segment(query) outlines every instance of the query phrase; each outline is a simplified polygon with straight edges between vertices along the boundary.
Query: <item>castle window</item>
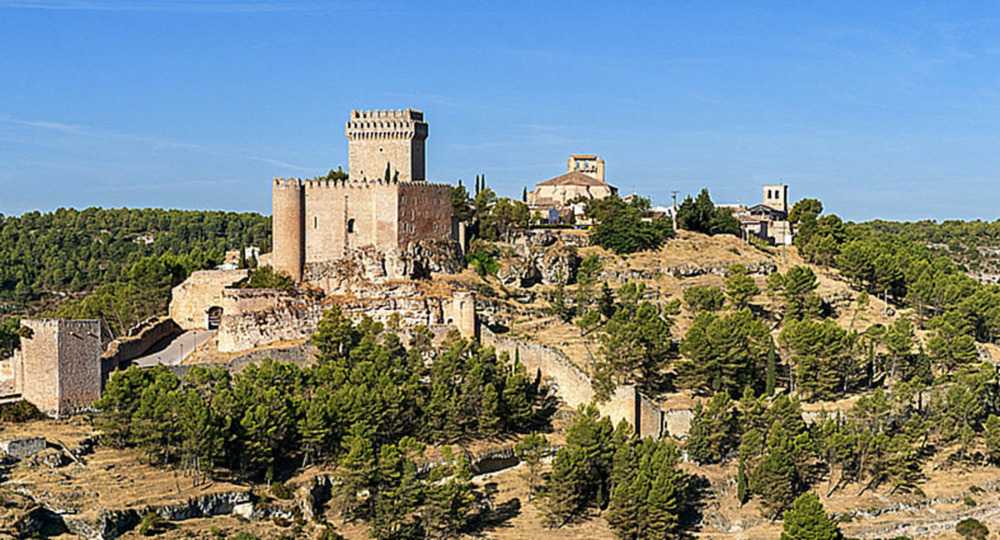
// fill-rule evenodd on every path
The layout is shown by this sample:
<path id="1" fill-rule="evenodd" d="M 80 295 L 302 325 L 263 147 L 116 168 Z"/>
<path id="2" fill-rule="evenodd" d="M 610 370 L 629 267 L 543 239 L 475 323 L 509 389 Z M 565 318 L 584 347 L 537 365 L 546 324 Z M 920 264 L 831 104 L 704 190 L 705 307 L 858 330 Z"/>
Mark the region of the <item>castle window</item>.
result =
<path id="1" fill-rule="evenodd" d="M 318 217 L 314 217 L 314 229 L 317 228 L 318 228 Z"/>
<path id="2" fill-rule="evenodd" d="M 356 219 L 352 218 L 348 220 L 347 225 L 347 232 L 350 233 L 354 233 L 355 231 L 355 220 Z"/>

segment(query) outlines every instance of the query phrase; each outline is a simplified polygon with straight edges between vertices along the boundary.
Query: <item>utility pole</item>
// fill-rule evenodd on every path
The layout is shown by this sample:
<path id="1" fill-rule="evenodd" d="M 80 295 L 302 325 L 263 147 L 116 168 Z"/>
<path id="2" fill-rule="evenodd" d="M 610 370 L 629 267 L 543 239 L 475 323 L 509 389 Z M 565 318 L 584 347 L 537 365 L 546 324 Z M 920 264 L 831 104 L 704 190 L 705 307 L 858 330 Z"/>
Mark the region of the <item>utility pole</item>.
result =
<path id="1" fill-rule="evenodd" d="M 678 190 L 672 190 L 672 199 L 673 203 L 672 208 L 672 225 L 674 230 L 677 231 L 677 198 Z"/>

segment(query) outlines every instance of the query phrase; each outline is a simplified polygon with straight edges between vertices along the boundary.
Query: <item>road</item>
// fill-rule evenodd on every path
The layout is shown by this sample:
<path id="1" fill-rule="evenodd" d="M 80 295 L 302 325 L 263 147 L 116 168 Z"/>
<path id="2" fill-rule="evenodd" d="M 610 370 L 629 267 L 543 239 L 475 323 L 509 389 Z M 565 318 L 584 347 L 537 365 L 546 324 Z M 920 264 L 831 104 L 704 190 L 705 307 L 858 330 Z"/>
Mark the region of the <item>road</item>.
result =
<path id="1" fill-rule="evenodd" d="M 180 334 L 171 339 L 159 342 L 144 355 L 131 361 L 139 367 L 150 367 L 161 363 L 165 365 L 177 365 L 181 363 L 184 357 L 188 356 L 197 348 L 209 340 L 217 332 L 214 330 L 192 330 Z"/>

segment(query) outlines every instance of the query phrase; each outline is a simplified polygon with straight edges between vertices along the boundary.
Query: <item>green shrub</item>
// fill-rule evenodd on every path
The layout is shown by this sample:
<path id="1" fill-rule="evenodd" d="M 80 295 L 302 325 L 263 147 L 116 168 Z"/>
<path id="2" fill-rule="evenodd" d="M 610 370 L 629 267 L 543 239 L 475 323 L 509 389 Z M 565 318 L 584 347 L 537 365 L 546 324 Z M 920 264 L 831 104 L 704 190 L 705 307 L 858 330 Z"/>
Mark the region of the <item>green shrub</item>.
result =
<path id="1" fill-rule="evenodd" d="M 152 512 L 145 515 L 140 523 L 139 534 L 143 536 L 152 536 L 157 534 L 159 528 L 163 522 L 163 518 L 158 514 Z"/>
<path id="2" fill-rule="evenodd" d="M 989 533 L 987 527 L 975 518 L 968 518 L 959 522 L 956 527 L 956 532 L 963 537 L 975 540 L 985 540 Z"/>
<path id="3" fill-rule="evenodd" d="M 962 500 L 962 501 L 966 506 L 970 506 L 970 507 L 978 505 L 974 498 L 970 495 L 966 495 Z"/>
<path id="4" fill-rule="evenodd" d="M 273 496 L 279 499 L 288 500 L 293 498 L 293 490 L 283 482 L 275 482 L 271 484 L 270 492 Z"/>

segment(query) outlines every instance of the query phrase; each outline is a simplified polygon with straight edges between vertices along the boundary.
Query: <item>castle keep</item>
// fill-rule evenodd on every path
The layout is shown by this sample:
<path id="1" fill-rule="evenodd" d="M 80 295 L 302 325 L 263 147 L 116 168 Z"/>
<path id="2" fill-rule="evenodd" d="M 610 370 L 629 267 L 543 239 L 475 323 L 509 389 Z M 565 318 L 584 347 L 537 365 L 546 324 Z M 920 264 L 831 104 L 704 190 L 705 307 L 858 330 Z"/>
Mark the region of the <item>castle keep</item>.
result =
<path id="1" fill-rule="evenodd" d="M 345 129 L 349 144 L 349 174 L 347 180 L 280 178 L 274 180 L 272 188 L 273 265 L 301 283 L 306 265 L 347 258 L 353 249 L 371 246 L 379 250 L 402 249 L 419 240 L 452 236 L 450 185 L 429 183 L 425 179 L 425 141 L 429 132 L 422 112 L 408 109 L 392 111 L 353 111 Z"/>

